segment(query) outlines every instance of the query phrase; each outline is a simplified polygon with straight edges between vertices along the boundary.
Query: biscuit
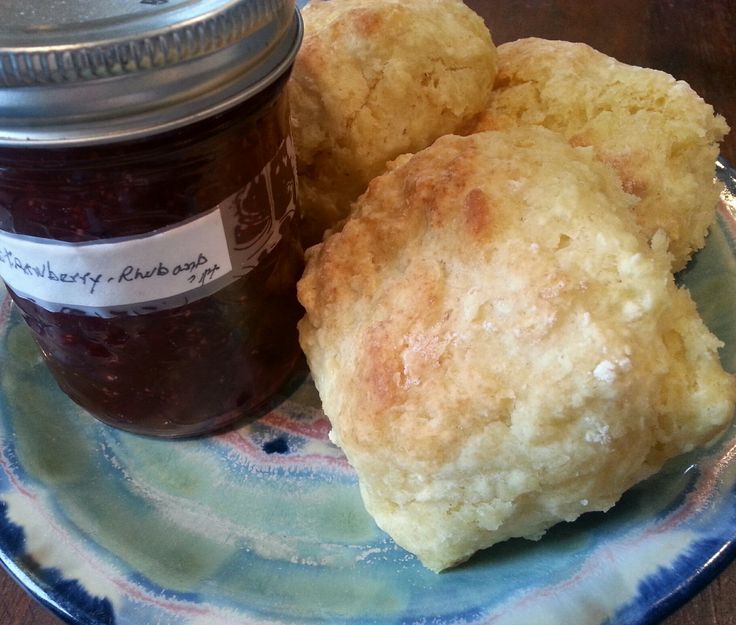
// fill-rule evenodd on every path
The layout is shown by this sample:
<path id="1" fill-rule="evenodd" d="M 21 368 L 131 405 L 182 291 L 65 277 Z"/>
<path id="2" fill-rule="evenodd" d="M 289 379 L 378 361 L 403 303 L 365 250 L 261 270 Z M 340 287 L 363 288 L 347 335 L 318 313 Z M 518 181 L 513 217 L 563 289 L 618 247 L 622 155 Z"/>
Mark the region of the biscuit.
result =
<path id="1" fill-rule="evenodd" d="M 498 47 L 499 68 L 489 108 L 477 129 L 485 130 L 513 125 L 536 124 L 560 132 L 574 144 L 593 146 L 599 158 L 609 163 L 617 170 L 626 190 L 641 198 L 634 210 L 637 221 L 645 234 L 651 238 L 660 227 L 667 233 L 674 272 L 684 268 L 692 254 L 703 246 L 708 229 L 713 220 L 721 188 L 714 180 L 718 143 L 728 131 L 727 123 L 686 84 L 663 72 L 624 64 L 584 44 L 529 38 L 504 44 Z"/>
<path id="2" fill-rule="evenodd" d="M 439 136 L 451 133 L 485 108 L 496 71 L 496 50 L 484 21 L 459 0 L 314 0 L 304 8 L 305 38 L 295 63 L 288 89 L 291 104 L 293 133 L 296 148 L 305 237 L 308 244 L 320 239 L 324 230 L 347 215 L 350 203 L 364 191 L 369 181 L 384 170 L 386 162 L 405 152 L 414 152 L 427 146 Z"/>
<path id="3" fill-rule="evenodd" d="M 437 572 L 467 559 L 475 551 L 512 537 L 538 538 L 554 523 L 573 520 L 584 512 L 609 509 L 627 488 L 658 470 L 666 459 L 713 440 L 734 414 L 734 379 L 722 369 L 717 352 L 720 343 L 704 326 L 687 291 L 674 285 L 663 235 L 649 244 L 636 225 L 630 212 L 637 199 L 623 191 L 613 169 L 596 159 L 591 148 L 572 147 L 559 134 L 535 126 L 464 136 L 445 136 L 417 155 L 397 158 L 388 172 L 372 181 L 341 230 L 307 251 L 307 267 L 297 289 L 306 314 L 299 324 L 300 339 L 332 429 L 331 436 L 356 470 L 364 503 L 380 527 Z"/>

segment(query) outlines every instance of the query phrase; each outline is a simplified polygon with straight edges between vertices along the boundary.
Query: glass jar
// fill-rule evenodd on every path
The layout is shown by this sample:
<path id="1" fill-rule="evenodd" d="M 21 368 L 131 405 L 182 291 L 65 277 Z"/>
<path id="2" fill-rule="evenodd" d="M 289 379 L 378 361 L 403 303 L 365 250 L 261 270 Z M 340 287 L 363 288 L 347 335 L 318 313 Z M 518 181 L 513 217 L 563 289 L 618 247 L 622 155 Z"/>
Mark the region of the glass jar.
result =
<path id="1" fill-rule="evenodd" d="M 297 221 L 295 165 L 284 86 L 301 38 L 301 22 L 292 1 L 158 1 L 145 4 L 134 16 L 92 15 L 86 23 L 64 3 L 67 17 L 42 46 L 15 53 L 15 67 L 1 54 L 14 34 L 0 33 L 0 103 L 0 150 L 0 273 L 60 387 L 74 400 L 105 423 L 137 433 L 173 437 L 202 434 L 224 426 L 262 406 L 286 380 L 300 354 L 295 326 L 301 314 L 294 288 L 303 267 Z"/>

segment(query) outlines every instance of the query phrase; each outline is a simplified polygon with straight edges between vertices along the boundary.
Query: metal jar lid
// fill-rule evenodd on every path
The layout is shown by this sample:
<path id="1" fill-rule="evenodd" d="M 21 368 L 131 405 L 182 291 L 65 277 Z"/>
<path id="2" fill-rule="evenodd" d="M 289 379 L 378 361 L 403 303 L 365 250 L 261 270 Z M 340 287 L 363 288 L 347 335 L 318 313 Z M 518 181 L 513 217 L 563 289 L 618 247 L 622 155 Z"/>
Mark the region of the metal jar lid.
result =
<path id="1" fill-rule="evenodd" d="M 0 25 L 0 145 L 45 146 L 83 145 L 137 138 L 179 127 L 226 109 L 261 91 L 289 69 L 301 42 L 303 28 L 294 0 L 4 0 Z"/>

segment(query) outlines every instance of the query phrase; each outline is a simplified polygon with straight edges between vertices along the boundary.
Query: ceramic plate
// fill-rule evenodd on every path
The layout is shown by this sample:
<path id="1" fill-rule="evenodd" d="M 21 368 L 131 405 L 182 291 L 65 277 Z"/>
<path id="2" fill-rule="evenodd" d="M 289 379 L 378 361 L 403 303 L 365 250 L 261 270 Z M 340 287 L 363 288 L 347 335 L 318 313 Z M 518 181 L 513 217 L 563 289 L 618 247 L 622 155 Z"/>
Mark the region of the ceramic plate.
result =
<path id="1" fill-rule="evenodd" d="M 554 528 L 540 542 L 510 541 L 479 554 L 466 565 L 439 575 L 430 573 L 377 529 L 362 507 L 354 475 L 341 453 L 327 442 L 328 426 L 310 379 L 297 376 L 274 411 L 258 421 L 204 440 L 156 441 L 120 432 L 99 424 L 63 396 L 49 376 L 25 327 L 3 292 L 0 317 L 0 559 L 21 584 L 68 623 L 87 625 L 520 625 L 614 625 L 654 623 L 690 597 L 733 557 L 736 532 L 736 429 L 732 429 L 714 448 L 675 459 L 653 478 L 632 489 L 609 514 L 591 514 Z M 708 325 L 725 343 L 721 356 L 727 369 L 736 371 L 736 180 L 733 169 L 720 161 L 718 174 L 730 184 L 707 244 L 679 279 L 690 288 Z"/>

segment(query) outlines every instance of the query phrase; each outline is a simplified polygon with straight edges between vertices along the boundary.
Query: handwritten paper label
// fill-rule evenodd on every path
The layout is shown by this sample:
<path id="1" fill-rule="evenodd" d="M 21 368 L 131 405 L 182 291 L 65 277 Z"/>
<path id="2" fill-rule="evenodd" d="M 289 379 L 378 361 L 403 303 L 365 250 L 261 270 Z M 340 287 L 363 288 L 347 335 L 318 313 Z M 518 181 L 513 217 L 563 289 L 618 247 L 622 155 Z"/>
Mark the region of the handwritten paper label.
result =
<path id="1" fill-rule="evenodd" d="M 293 142 L 289 137 L 279 147 L 261 171 L 245 186 L 223 200 L 209 212 L 191 220 L 149 233 L 132 237 L 72 243 L 26 236 L 0 231 L 0 277 L 19 295 L 49 310 L 69 312 L 105 317 L 144 314 L 180 306 L 207 297 L 249 273 L 276 250 L 288 225 L 296 214 L 296 160 Z"/>
<path id="2" fill-rule="evenodd" d="M 156 303 L 189 293 L 209 291 L 208 287 L 233 271 L 221 212 L 218 208 L 194 220 L 141 237 L 90 242 L 73 244 L 0 232 L 0 276 L 16 293 L 51 310 L 76 309 L 82 310 L 126 308 L 132 305 L 148 304 L 157 308 Z"/>

